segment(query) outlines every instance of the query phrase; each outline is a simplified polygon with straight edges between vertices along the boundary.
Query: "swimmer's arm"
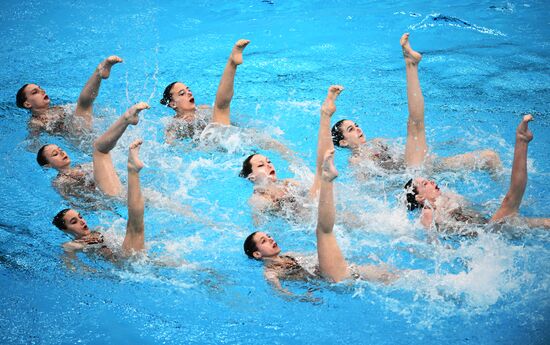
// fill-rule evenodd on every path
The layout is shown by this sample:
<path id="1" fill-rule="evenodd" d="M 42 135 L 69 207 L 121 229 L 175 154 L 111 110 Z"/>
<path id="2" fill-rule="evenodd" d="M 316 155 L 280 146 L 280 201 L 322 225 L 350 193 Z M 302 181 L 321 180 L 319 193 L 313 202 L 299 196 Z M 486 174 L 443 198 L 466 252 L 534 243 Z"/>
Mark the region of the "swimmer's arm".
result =
<path id="1" fill-rule="evenodd" d="M 265 279 L 270 283 L 272 287 L 278 291 L 280 293 L 286 296 L 293 296 L 295 295 L 291 292 L 283 288 L 281 284 L 277 274 L 275 271 L 267 270 L 264 273 L 264 275 Z"/>
<path id="2" fill-rule="evenodd" d="M 66 253 L 70 253 L 74 255 L 75 252 L 82 250 L 85 248 L 85 244 L 75 241 L 71 241 L 63 244 L 63 248 Z"/>
<path id="3" fill-rule="evenodd" d="M 282 287 L 280 281 L 276 272 L 271 270 L 264 271 L 264 276 L 270 284 L 284 299 L 289 301 L 298 300 L 302 302 L 308 302 L 312 303 L 317 304 L 321 301 L 319 298 L 312 297 L 311 293 L 309 292 L 303 295 L 299 295 L 295 294 L 288 290 Z"/>
<path id="4" fill-rule="evenodd" d="M 433 209 L 428 207 L 423 207 L 425 208 L 422 208 L 420 220 L 422 225 L 427 229 L 430 229 L 433 223 L 434 217 Z"/>
<path id="5" fill-rule="evenodd" d="M 298 164 L 302 163 L 295 153 L 295 152 L 288 148 L 286 145 L 264 133 L 251 128 L 246 130 L 249 137 L 255 138 L 256 143 L 261 149 L 274 151 L 280 154 L 283 159 L 290 163 Z"/>
<path id="6" fill-rule="evenodd" d="M 204 105 L 200 105 L 196 108 L 198 109 L 205 110 L 207 110 L 211 108 L 209 105 L 203 104 Z"/>

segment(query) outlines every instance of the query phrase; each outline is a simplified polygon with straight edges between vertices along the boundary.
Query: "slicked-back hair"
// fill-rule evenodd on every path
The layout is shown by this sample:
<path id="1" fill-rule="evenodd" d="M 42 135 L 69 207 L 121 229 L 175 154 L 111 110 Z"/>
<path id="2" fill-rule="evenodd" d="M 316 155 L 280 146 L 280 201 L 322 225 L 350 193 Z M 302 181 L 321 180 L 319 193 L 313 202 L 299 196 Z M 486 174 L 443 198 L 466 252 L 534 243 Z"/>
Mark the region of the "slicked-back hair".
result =
<path id="1" fill-rule="evenodd" d="M 168 106 L 169 102 L 172 100 L 171 91 L 172 87 L 179 81 L 175 81 L 175 82 L 170 83 L 165 89 L 163 93 L 163 97 L 160 101 L 161 104 L 164 105 Z"/>
<path id="2" fill-rule="evenodd" d="M 410 179 L 404 186 L 404 188 L 406 192 L 406 200 L 407 208 L 410 212 L 422 206 L 416 199 L 416 195 L 418 194 L 418 191 L 417 187 L 413 185 L 413 179 Z"/>
<path id="3" fill-rule="evenodd" d="M 25 88 L 30 84 L 27 84 L 29 83 L 25 84 L 17 91 L 16 96 L 16 103 L 17 107 L 25 109 L 24 103 L 27 99 L 25 93 Z"/>
<path id="4" fill-rule="evenodd" d="M 242 168 L 239 174 L 239 177 L 246 178 L 252 173 L 252 168 L 251 159 L 258 153 L 254 153 L 249 156 L 243 161 Z"/>
<path id="5" fill-rule="evenodd" d="M 66 208 L 57 213 L 54 217 L 52 221 L 52 224 L 61 230 L 65 230 L 67 228 L 65 223 L 64 218 L 65 214 L 70 210 L 70 208 Z"/>
<path id="6" fill-rule="evenodd" d="M 253 256 L 253 253 L 258 250 L 256 243 L 254 240 L 254 237 L 257 232 L 253 232 L 245 239 L 243 247 L 245 254 L 251 259 L 252 259 L 259 260 Z"/>

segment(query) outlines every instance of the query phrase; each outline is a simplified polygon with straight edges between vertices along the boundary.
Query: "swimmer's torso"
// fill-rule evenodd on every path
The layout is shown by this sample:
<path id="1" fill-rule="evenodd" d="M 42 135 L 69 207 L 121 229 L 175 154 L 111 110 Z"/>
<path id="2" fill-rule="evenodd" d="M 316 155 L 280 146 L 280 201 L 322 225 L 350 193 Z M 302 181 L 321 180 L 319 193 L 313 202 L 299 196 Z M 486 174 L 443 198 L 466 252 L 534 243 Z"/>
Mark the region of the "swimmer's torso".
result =
<path id="1" fill-rule="evenodd" d="M 38 118 L 33 116 L 29 121 L 29 125 L 30 129 L 38 132 L 43 131 L 52 134 L 58 134 L 63 133 L 67 131 L 66 122 L 67 114 L 66 110 L 62 107 L 53 107 L 44 114 Z"/>
<path id="2" fill-rule="evenodd" d="M 483 225 L 488 223 L 488 219 L 483 216 L 469 207 L 468 206 L 463 198 L 453 193 L 444 193 L 437 199 L 435 204 L 434 221 L 437 227 L 438 231 L 448 234 L 455 234 L 467 236 L 474 236 L 476 235 L 475 231 L 467 228 L 466 225 Z"/>
<path id="3" fill-rule="evenodd" d="M 167 135 L 174 139 L 194 138 L 199 136 L 206 127 L 210 122 L 211 116 L 211 109 L 206 109 L 200 108 L 195 111 L 194 115 L 190 118 L 184 118 L 176 117 L 172 118 L 170 122 L 166 128 Z"/>
<path id="4" fill-rule="evenodd" d="M 54 186 L 68 195 L 80 196 L 92 192 L 96 191 L 96 186 L 93 175 L 93 168 L 91 164 L 85 164 L 72 168 L 67 171 L 60 172 L 53 182 Z"/>
<path id="5" fill-rule="evenodd" d="M 392 153 L 387 145 L 380 140 L 372 140 L 362 147 L 359 152 L 353 154 L 349 161 L 355 165 L 359 165 L 365 161 L 369 161 L 375 164 L 375 166 L 385 170 L 400 170 L 404 168 L 404 163 L 403 158 Z"/>
<path id="6" fill-rule="evenodd" d="M 266 186 L 258 186 L 254 188 L 253 199 L 257 200 L 261 197 L 263 205 L 262 206 L 263 211 L 271 212 L 276 214 L 297 213 L 302 213 L 304 210 L 307 192 L 290 180 L 286 180 L 282 181 L 277 181 Z"/>
<path id="7" fill-rule="evenodd" d="M 290 256 L 286 255 L 281 255 L 279 261 L 266 264 L 266 272 L 274 272 L 279 279 L 286 280 L 307 280 L 315 277 L 300 265 L 296 259 Z"/>

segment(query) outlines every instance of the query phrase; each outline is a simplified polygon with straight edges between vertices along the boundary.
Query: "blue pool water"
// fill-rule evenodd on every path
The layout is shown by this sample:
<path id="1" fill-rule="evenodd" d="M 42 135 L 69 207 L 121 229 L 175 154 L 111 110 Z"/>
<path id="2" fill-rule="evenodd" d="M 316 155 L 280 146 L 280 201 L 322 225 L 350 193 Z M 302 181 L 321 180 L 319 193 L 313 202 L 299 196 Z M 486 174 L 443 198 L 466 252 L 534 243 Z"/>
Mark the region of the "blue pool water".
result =
<path id="1" fill-rule="evenodd" d="M 394 138 L 397 145 L 404 143 L 407 110 L 404 69 L 398 40 L 403 32 L 411 32 L 412 46 L 424 54 L 419 73 L 426 103 L 427 136 L 433 152 L 442 156 L 491 147 L 501 155 L 505 170 L 496 178 L 482 172 L 440 173 L 432 176 L 469 199 L 485 214 L 493 213 L 508 187 L 515 128 L 524 111 L 533 113 L 536 119 L 531 126 L 535 136 L 529 150 L 529 182 L 520 212 L 528 216 L 550 216 L 550 160 L 549 2 L 545 1 L 434 1 L 418 4 L 388 1 L 312 1 L 303 3 L 287 1 L 142 1 L 106 3 L 102 1 L 55 1 L 3 2 L 0 14 L 1 46 L 0 135 L 0 343 L 5 344 L 175 344 L 212 343 L 333 344 L 356 343 L 387 344 L 546 344 L 550 340 L 549 235 L 543 230 L 515 229 L 513 237 L 482 233 L 477 239 L 445 241 L 437 245 L 427 243 L 425 234 L 396 202 L 404 175 L 383 175 L 358 185 L 347 168 L 347 152 L 337 151 L 337 165 L 342 174 L 336 186 L 338 210 L 355 214 L 367 225 L 356 228 L 336 227 L 338 240 L 350 262 L 374 263 L 379 259 L 403 269 L 419 269 L 425 272 L 388 286 L 359 282 L 339 285 L 290 283 L 287 288 L 301 294 L 312 288 L 318 303 L 287 301 L 276 294 L 263 279 L 261 265 L 247 259 L 242 252 L 242 240 L 254 229 L 247 201 L 253 186 L 237 176 L 242 160 L 253 148 L 245 141 L 232 142 L 228 152 L 197 148 L 187 141 L 173 147 L 163 143 L 163 129 L 173 113 L 158 104 L 165 85 L 179 79 L 191 87 L 198 104 L 212 104 L 220 76 L 233 43 L 240 38 L 251 39 L 237 74 L 232 109 L 234 122 L 242 127 L 256 128 L 286 143 L 304 163 L 289 163 L 273 152 L 263 152 L 273 159 L 280 177 L 309 181 L 314 167 L 319 108 L 329 84 L 343 84 L 346 89 L 338 101 L 337 119 L 348 117 L 360 123 L 368 137 Z M 155 198 L 145 210 L 146 240 L 152 259 L 177 263 L 176 267 L 162 267 L 144 259 L 117 266 L 93 257 L 78 256 L 89 269 L 66 270 L 61 245 L 67 239 L 49 223 L 55 213 L 68 205 L 49 185 L 54 172 L 38 169 L 26 133 L 28 114 L 14 106 L 15 93 L 23 83 L 34 82 L 45 88 L 55 104 L 74 103 L 94 66 L 111 53 L 124 57 L 125 63 L 114 67 L 110 79 L 104 81 L 96 105 L 96 132 L 101 132 L 128 106 L 143 99 L 152 105 L 137 127 L 129 129 L 113 153 L 117 168 L 125 175 L 126 146 L 134 137 L 144 137 L 142 186 L 161 193 L 174 204 Z M 311 253 L 315 251 L 314 218 L 295 225 L 274 217 L 265 227 L 285 251 Z M 113 205 L 109 210 L 81 211 L 90 225 L 101 226 L 113 244 L 122 239 L 125 226 L 125 205 Z M 89 147 L 77 148 L 63 139 L 42 135 L 40 141 L 62 144 L 76 162 L 90 161 Z M 217 224 L 209 227 L 185 217 L 176 211 L 183 205 Z"/>

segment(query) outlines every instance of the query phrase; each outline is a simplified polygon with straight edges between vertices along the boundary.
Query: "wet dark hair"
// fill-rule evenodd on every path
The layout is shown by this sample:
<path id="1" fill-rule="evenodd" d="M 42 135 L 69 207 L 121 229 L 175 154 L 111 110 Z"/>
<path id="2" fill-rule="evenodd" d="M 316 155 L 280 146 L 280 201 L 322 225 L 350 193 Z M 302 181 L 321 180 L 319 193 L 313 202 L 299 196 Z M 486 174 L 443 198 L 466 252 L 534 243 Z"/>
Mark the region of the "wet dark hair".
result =
<path id="1" fill-rule="evenodd" d="M 27 99 L 24 91 L 25 89 L 29 84 L 25 84 L 17 91 L 16 98 L 16 103 L 17 107 L 25 109 L 27 109 L 24 105 L 24 103 Z"/>
<path id="2" fill-rule="evenodd" d="M 63 218 L 68 211 L 72 209 L 69 208 L 66 208 L 57 213 L 54 217 L 52 221 L 52 224 L 61 230 L 65 230 L 67 228 L 65 222 Z"/>
<path id="3" fill-rule="evenodd" d="M 42 146 L 37 153 L 36 159 L 38 164 L 41 166 L 45 166 L 45 165 L 49 164 L 49 161 L 47 159 L 45 152 L 44 152 L 46 147 L 50 145 L 51 144 L 47 144 L 43 146 Z"/>
<path id="4" fill-rule="evenodd" d="M 161 104 L 164 105 L 168 106 L 169 102 L 172 100 L 171 91 L 172 87 L 179 81 L 175 81 L 175 82 L 170 83 L 165 89 L 163 93 L 163 97 L 160 101 Z"/>
<path id="5" fill-rule="evenodd" d="M 253 232 L 248 236 L 244 242 L 243 248 L 246 255 L 251 259 L 260 260 L 253 256 L 253 253 L 258 250 L 256 243 L 254 240 L 254 237 L 257 232 Z"/>
<path id="6" fill-rule="evenodd" d="M 249 156 L 243 161 L 242 168 L 239 174 L 239 177 L 246 178 L 252 173 L 252 169 L 251 160 L 257 153 L 255 153 Z"/>
<path id="7" fill-rule="evenodd" d="M 333 144 L 338 147 L 340 147 L 340 140 L 343 140 L 344 138 L 343 132 L 341 127 L 343 123 L 346 119 L 343 119 L 335 123 L 331 130 Z"/>
<path id="8" fill-rule="evenodd" d="M 404 186 L 404 188 L 406 192 L 406 200 L 407 208 L 410 212 L 416 209 L 421 207 L 421 205 L 416 199 L 416 195 L 418 194 L 418 190 L 416 186 L 413 185 L 413 179 L 410 179 Z"/>

